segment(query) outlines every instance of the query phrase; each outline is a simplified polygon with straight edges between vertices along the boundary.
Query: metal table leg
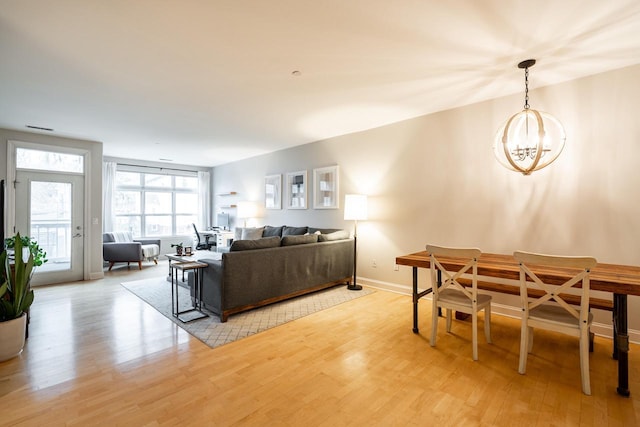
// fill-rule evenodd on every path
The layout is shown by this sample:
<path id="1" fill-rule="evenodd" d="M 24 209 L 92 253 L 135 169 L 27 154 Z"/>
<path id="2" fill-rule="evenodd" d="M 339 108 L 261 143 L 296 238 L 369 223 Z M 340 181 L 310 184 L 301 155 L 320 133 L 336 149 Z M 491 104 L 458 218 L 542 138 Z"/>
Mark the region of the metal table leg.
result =
<path id="1" fill-rule="evenodd" d="M 418 293 L 418 267 L 413 267 L 413 278 L 412 293 L 413 298 L 412 302 L 413 306 L 413 333 L 419 333 L 418 322 L 418 303 L 419 299 L 428 294 L 432 292 L 431 288 Z M 438 271 L 438 283 L 441 280 L 440 271 Z"/>
<path id="2" fill-rule="evenodd" d="M 202 266 L 194 266 L 193 263 L 172 264 L 171 274 L 172 278 L 172 315 L 179 320 L 184 323 L 203 318 L 208 316 L 207 314 L 202 312 L 201 305 L 202 297 L 202 273 L 201 275 Z M 194 273 L 194 282 L 195 300 L 191 308 L 186 310 L 180 311 L 178 288 L 178 272 L 179 268 L 184 273 L 185 270 L 192 270 Z M 183 315 L 191 312 L 195 312 L 200 313 L 188 318 Z"/>
<path id="3" fill-rule="evenodd" d="M 413 333 L 419 333 L 418 324 L 418 298 L 419 300 L 418 291 L 418 268 L 413 266 L 413 283 L 412 287 L 413 291 Z"/>
<path id="4" fill-rule="evenodd" d="M 614 294 L 614 309 L 613 313 L 614 333 L 614 351 L 613 358 L 618 360 L 618 382 L 617 393 L 622 396 L 626 397 L 630 396 L 628 377 L 628 359 L 629 343 L 628 330 L 627 307 L 627 295 L 623 294 Z"/>

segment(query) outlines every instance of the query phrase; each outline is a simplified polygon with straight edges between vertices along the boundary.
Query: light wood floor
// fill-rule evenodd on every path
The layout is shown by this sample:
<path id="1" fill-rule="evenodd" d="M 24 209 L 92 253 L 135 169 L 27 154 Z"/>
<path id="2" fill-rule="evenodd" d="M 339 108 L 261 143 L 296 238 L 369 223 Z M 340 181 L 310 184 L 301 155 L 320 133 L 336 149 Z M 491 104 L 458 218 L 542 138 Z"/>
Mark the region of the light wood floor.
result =
<path id="1" fill-rule="evenodd" d="M 640 346 L 632 345 L 630 356 L 631 398 L 621 398 L 615 393 L 617 369 L 611 355 L 611 341 L 597 337 L 591 360 L 592 397 L 581 394 L 577 341 L 560 335 L 538 332 L 526 375 L 518 375 L 519 321 L 495 315 L 492 324 L 494 345 L 487 345 L 480 332 L 479 362 L 471 361 L 470 322 L 454 321 L 453 334 L 446 334 L 442 318 L 437 348 L 429 347 L 429 301 L 421 302 L 421 335 L 411 333 L 411 297 L 381 291 L 212 350 L 120 286 L 120 282 L 166 274 L 166 263 L 155 266 L 147 264 L 142 271 L 116 267 L 102 280 L 37 288 L 28 343 L 22 356 L 0 364 L 0 425 L 22 426 L 87 425 L 200 425 L 299 426 L 390 425 L 501 426 L 528 425 L 634 426 L 640 424 Z"/>

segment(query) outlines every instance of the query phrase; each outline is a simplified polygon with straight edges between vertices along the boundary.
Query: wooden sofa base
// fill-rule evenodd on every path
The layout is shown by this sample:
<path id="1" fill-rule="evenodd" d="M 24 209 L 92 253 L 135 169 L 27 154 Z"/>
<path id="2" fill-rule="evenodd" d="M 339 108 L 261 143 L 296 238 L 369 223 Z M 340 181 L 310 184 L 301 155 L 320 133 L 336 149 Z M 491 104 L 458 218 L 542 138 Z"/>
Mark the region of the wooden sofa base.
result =
<path id="1" fill-rule="evenodd" d="M 256 308 L 293 298 L 303 295 L 315 292 L 342 284 L 347 284 L 351 282 L 351 277 L 346 278 L 334 281 L 308 288 L 285 295 L 275 297 L 263 300 L 256 303 L 232 308 L 233 309 L 224 310 L 219 314 L 221 322 L 226 322 L 231 314 L 236 314 Z"/>

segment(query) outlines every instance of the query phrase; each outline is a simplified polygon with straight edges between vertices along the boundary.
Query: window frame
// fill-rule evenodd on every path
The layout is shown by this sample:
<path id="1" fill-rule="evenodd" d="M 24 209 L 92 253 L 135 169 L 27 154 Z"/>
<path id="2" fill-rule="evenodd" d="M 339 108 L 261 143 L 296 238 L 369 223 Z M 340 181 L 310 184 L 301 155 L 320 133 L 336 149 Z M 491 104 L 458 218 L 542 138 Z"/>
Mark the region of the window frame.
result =
<path id="1" fill-rule="evenodd" d="M 114 213 L 115 224 L 117 224 L 117 218 L 130 218 L 135 217 L 139 218 L 140 235 L 133 235 L 137 238 L 143 238 L 170 237 L 184 234 L 177 231 L 178 222 L 176 217 L 188 215 L 192 215 L 196 219 L 198 215 L 198 205 L 196 204 L 190 213 L 183 210 L 177 213 L 177 204 L 176 200 L 178 194 L 193 194 L 198 198 L 197 172 L 180 171 L 148 170 L 147 168 L 123 165 L 118 164 L 116 172 L 116 183 L 114 192 L 114 196 L 123 191 L 138 192 L 140 199 L 140 212 L 134 213 L 120 214 Z M 158 213 L 147 212 L 146 205 L 146 193 L 170 193 L 171 207 L 170 212 L 156 212 Z M 171 216 L 171 234 L 147 235 L 147 218 L 154 216 Z M 170 187 L 159 185 L 150 185 L 146 184 L 145 175 L 163 175 L 171 177 Z M 139 174 L 139 180 L 138 184 L 118 184 L 117 179 L 118 173 L 135 173 Z M 176 181 L 181 178 L 191 178 L 195 180 L 195 186 L 191 188 L 176 185 Z"/>

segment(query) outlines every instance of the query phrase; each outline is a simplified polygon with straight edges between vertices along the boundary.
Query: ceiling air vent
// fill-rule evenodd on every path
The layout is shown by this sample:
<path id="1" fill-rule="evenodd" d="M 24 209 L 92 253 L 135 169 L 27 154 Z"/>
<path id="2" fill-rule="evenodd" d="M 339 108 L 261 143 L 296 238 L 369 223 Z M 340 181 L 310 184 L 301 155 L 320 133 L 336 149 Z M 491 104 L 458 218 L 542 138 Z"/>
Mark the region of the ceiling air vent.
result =
<path id="1" fill-rule="evenodd" d="M 40 127 L 38 126 L 26 125 L 27 128 L 39 130 L 51 132 L 53 132 L 54 129 L 50 128 Z"/>

